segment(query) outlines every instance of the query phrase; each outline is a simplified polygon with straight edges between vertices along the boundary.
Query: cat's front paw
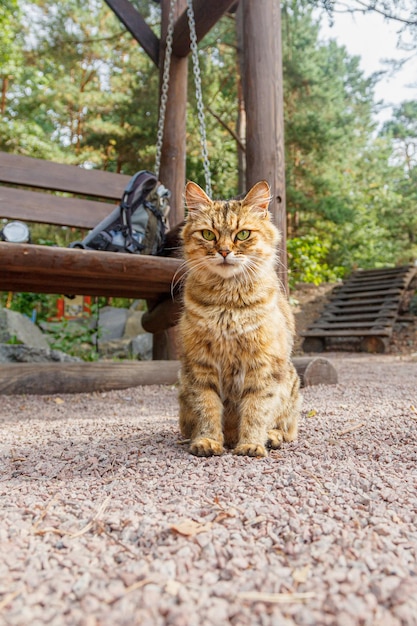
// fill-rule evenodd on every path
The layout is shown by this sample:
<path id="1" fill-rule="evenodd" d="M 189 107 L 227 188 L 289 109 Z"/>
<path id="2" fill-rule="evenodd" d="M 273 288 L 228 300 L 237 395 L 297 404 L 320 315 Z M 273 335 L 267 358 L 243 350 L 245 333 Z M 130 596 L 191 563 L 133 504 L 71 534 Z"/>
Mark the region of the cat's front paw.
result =
<path id="1" fill-rule="evenodd" d="M 260 457 L 267 457 L 267 452 L 265 448 L 262 444 L 250 443 L 246 443 L 237 445 L 233 452 L 234 454 L 243 456 Z"/>
<path id="2" fill-rule="evenodd" d="M 282 431 L 277 429 L 273 429 L 268 431 L 268 444 L 272 449 L 276 449 L 280 447 L 284 439 L 284 436 Z"/>
<path id="3" fill-rule="evenodd" d="M 221 443 L 213 439 L 205 437 L 201 437 L 194 440 L 190 445 L 189 451 L 196 456 L 202 456 L 207 457 L 215 455 L 220 455 L 224 452 L 223 446 Z"/>

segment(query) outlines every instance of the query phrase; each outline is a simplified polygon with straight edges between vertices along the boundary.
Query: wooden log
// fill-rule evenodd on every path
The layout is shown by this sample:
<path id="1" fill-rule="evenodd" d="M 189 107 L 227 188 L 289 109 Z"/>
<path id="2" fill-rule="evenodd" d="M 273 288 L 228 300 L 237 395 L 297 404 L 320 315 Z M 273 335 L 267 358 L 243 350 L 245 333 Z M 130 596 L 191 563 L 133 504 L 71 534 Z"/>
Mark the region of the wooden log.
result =
<path id="1" fill-rule="evenodd" d="M 181 265 L 181 261 L 175 258 L 62 248 L 25 244 L 15 244 L 0 242 L 0 291 L 24 291 L 42 293 L 109 296 L 135 298 L 154 298 L 159 295 L 170 294 L 172 278 Z"/>
<path id="2" fill-rule="evenodd" d="M 385 352 L 389 344 L 389 340 L 387 337 L 377 336 L 366 336 L 361 339 L 359 349 L 363 352 L 373 353 L 377 353 L 381 354 Z"/>
<path id="3" fill-rule="evenodd" d="M 177 383 L 180 364 L 178 360 L 162 361 L 127 362 L 117 363 L 112 362 L 52 363 L 13 363 L 0 365 L 0 395 L 34 394 L 39 395 L 86 393 L 116 389 L 122 389 L 144 385 L 171 385 Z M 335 369 L 326 358 L 308 358 L 300 357 L 293 361 L 300 378 L 302 386 L 321 384 L 333 384 L 338 381 Z"/>
<path id="4" fill-rule="evenodd" d="M 306 336 L 302 344 L 302 348 L 304 352 L 309 353 L 320 353 L 324 351 L 325 347 L 325 341 L 322 337 Z M 300 336 L 305 336 L 302 332 Z"/>
<path id="5" fill-rule="evenodd" d="M 133 362 L 118 363 L 111 362 L 53 363 L 15 363 L 0 365 L 0 394 L 8 395 L 21 394 L 36 394 L 43 395 L 73 393 L 84 393 L 117 389 L 123 389 L 143 385 L 156 385 L 175 384 L 178 377 L 179 366 L 178 361 L 155 361 Z"/>
<path id="6" fill-rule="evenodd" d="M 143 314 L 141 322 L 143 327 L 147 332 L 154 333 L 162 332 L 174 326 L 178 323 L 180 314 L 182 307 L 182 303 L 178 300 L 170 299 L 164 299 L 151 309 L 147 311 Z"/>
<path id="7" fill-rule="evenodd" d="M 336 369 L 328 359 L 321 357 L 310 358 L 308 357 L 300 357 L 292 359 L 298 373 L 302 387 L 323 384 L 337 384 L 338 378 Z"/>

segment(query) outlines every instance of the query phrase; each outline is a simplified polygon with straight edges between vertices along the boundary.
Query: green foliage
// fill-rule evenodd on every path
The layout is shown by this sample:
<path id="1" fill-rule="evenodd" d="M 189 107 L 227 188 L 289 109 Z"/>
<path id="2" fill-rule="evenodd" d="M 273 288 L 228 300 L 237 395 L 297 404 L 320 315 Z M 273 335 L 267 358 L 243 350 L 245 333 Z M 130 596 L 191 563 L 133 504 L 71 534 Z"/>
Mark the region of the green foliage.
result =
<path id="1" fill-rule="evenodd" d="M 49 342 L 52 349 L 59 350 L 67 354 L 81 358 L 86 361 L 93 361 L 98 360 L 98 351 L 96 345 L 97 330 L 86 322 L 86 320 L 72 320 L 62 319 L 61 321 L 55 322 L 49 326 Z"/>
<path id="2" fill-rule="evenodd" d="M 335 282 L 343 277 L 346 272 L 345 268 L 336 266 L 330 267 L 326 260 L 329 257 L 330 241 L 321 240 L 317 235 L 307 235 L 291 239 L 287 241 L 289 273 L 288 273 L 290 289 L 293 289 L 300 282 L 312 283 L 318 285 L 323 282 Z"/>
<path id="3" fill-rule="evenodd" d="M 33 311 L 36 311 L 36 320 L 45 320 L 56 312 L 56 302 L 57 296 L 53 295 L 18 292 L 13 294 L 10 304 L 10 309 L 32 318 Z M 0 292 L 0 306 L 2 307 L 6 306 L 8 294 Z"/>

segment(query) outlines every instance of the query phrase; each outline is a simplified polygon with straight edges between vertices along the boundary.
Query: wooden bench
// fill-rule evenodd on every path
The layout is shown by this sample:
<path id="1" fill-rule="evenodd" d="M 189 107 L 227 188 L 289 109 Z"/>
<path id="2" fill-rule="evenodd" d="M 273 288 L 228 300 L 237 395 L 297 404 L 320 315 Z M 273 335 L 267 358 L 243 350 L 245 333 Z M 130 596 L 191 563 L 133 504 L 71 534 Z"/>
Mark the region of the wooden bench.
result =
<path id="1" fill-rule="evenodd" d="M 172 279 L 181 266 L 181 260 L 173 258 L 85 250 L 30 244 L 2 242 L 0 244 L 0 291 L 11 291 L 74 295 L 107 296 L 146 299 L 151 312 L 144 316 L 144 329 L 157 334 L 159 341 L 168 328 L 176 324 L 179 303 L 172 303 L 171 292 Z M 119 201 L 130 177 L 123 175 L 55 163 L 23 156 L 0 152 L 0 218 L 83 229 L 91 229 L 107 216 Z M 167 358 L 165 347 L 160 349 L 160 358 Z"/>

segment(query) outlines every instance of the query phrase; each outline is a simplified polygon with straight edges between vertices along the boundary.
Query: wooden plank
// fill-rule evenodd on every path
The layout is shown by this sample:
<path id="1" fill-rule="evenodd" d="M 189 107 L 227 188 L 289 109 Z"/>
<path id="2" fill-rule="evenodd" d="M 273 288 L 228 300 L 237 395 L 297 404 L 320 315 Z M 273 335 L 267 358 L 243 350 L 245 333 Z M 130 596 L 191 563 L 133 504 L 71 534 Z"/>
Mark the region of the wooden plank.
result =
<path id="1" fill-rule="evenodd" d="M 50 190 L 61 191 L 119 201 L 126 186 L 130 179 L 129 176 L 96 170 L 88 170 L 77 166 L 54 163 L 49 161 L 8 153 L 0 152 L 0 182 Z"/>
<path id="2" fill-rule="evenodd" d="M 207 2 L 207 0 L 193 0 L 193 8 L 196 26 L 197 42 L 201 41 L 205 36 L 230 7 L 236 3 L 236 0 L 216 0 L 216 2 Z M 184 57 L 188 55 L 190 51 L 190 38 L 187 13 L 184 11 L 175 24 L 173 38 L 173 52 L 176 57 Z"/>
<path id="3" fill-rule="evenodd" d="M 386 274 L 390 275 L 395 274 L 404 270 L 408 270 L 408 269 L 413 266 L 407 265 L 403 266 L 400 266 L 392 268 L 385 268 L 365 270 L 359 270 L 353 273 L 351 277 L 362 276 L 369 276 L 367 275 L 376 276 Z"/>
<path id="4" fill-rule="evenodd" d="M 128 0 L 105 0 L 108 5 L 144 50 L 158 68 L 159 63 L 159 40 L 147 24 L 142 16 Z"/>
<path id="5" fill-rule="evenodd" d="M 372 321 L 356 322 L 336 322 L 324 320 L 319 320 L 315 322 L 310 326 L 309 326 L 308 330 L 319 329 L 326 329 L 330 330 L 335 329 L 351 329 L 361 328 L 365 329 L 370 328 L 381 327 L 385 328 L 391 326 L 388 320 L 385 322 L 378 320 L 373 319 Z"/>
<path id="6" fill-rule="evenodd" d="M 340 300 L 336 298 L 333 300 L 331 300 L 328 306 L 334 306 L 345 309 L 359 307 L 366 307 L 374 305 L 380 307 L 393 307 L 397 308 L 399 299 L 397 296 L 388 298 L 383 296 L 383 297 L 368 298 L 362 299 L 356 299 L 351 301 L 344 299 Z"/>
<path id="7" fill-rule="evenodd" d="M 165 294 L 169 297 L 172 278 L 182 264 L 181 260 L 175 258 L 92 251 L 25 244 L 15 244 L 0 242 L 0 291 L 25 291 L 43 293 L 116 296 L 134 298 L 147 298 Z"/>
<path id="8" fill-rule="evenodd" d="M 349 304 L 349 306 L 345 306 L 331 305 L 326 306 L 325 311 L 331 314 L 339 314 L 337 313 L 350 314 L 372 312 L 378 312 L 382 311 L 393 312 L 397 311 L 398 307 L 398 302 L 392 302 L 388 304 L 382 303 L 377 306 L 368 305 L 360 306 L 353 304 Z"/>
<path id="9" fill-rule="evenodd" d="M 161 332 L 176 325 L 178 323 L 181 311 L 183 307 L 182 299 L 178 298 L 177 299 L 167 298 L 160 302 L 155 306 L 143 314 L 141 321 L 143 327 L 147 332 L 156 333 Z"/>
<path id="10" fill-rule="evenodd" d="M 56 225 L 92 229 L 114 209 L 115 204 L 92 201 L 71 197 L 65 197 L 8 187 L 0 186 L 0 217 L 4 218 Z"/>
<path id="11" fill-rule="evenodd" d="M 362 298 L 366 298 L 382 296 L 394 295 L 398 295 L 402 293 L 402 289 L 396 288 L 394 289 L 386 289 L 379 291 L 366 291 L 358 293 L 356 292 L 349 293 L 345 293 L 337 292 L 337 300 L 347 299 L 352 300 L 356 299 L 358 302 Z"/>
<path id="12" fill-rule="evenodd" d="M 381 292 L 385 289 L 389 289 L 396 288 L 401 290 L 404 285 L 404 280 L 392 280 L 394 281 L 389 281 L 373 283 L 366 283 L 362 285 L 355 285 L 350 283 L 346 283 L 343 287 L 335 289 L 335 293 L 338 295 L 347 293 L 352 294 L 356 293 L 360 294 L 363 292 L 370 292 L 379 291 Z"/>
<path id="13" fill-rule="evenodd" d="M 332 331 L 316 330 L 309 330 L 298 333 L 304 337 L 344 337 L 381 336 L 391 336 L 392 332 L 392 328 L 386 328 L 379 330 L 336 330 Z"/>
<path id="14" fill-rule="evenodd" d="M 374 290 L 386 288 L 392 288 L 394 287 L 403 288 L 405 284 L 405 277 L 400 278 L 396 278 L 392 280 L 382 281 L 370 281 L 358 282 L 354 281 L 347 283 L 342 287 L 334 289 L 336 294 L 340 291 L 357 291 Z"/>
<path id="15" fill-rule="evenodd" d="M 397 311 L 392 311 L 388 313 L 377 314 L 373 313 L 351 314 L 346 314 L 334 315 L 329 312 L 323 313 L 317 321 L 318 322 L 324 322 L 328 323 L 337 322 L 352 322 L 359 321 L 374 320 L 382 318 L 387 319 L 396 319 L 397 315 Z"/>
<path id="16" fill-rule="evenodd" d="M 0 364 L 0 395 L 34 394 L 39 395 L 86 393 L 116 389 L 124 389 L 144 385 L 171 385 L 177 383 L 180 364 L 179 360 L 160 360 L 158 361 L 133 361 L 117 363 L 102 361 L 98 362 L 26 363 L 20 363 Z M 337 382 L 337 373 L 333 365 L 326 359 L 300 357 L 293 360 L 294 365 L 300 376 L 302 386 L 321 384 L 333 384 Z"/>
<path id="17" fill-rule="evenodd" d="M 395 274 L 386 274 L 378 276 L 372 276 L 372 275 L 360 277 L 353 277 L 346 281 L 350 284 L 358 284 L 358 285 L 366 283 L 375 283 L 390 279 L 395 280 L 403 280 L 407 274 L 407 270 L 405 269 Z"/>

